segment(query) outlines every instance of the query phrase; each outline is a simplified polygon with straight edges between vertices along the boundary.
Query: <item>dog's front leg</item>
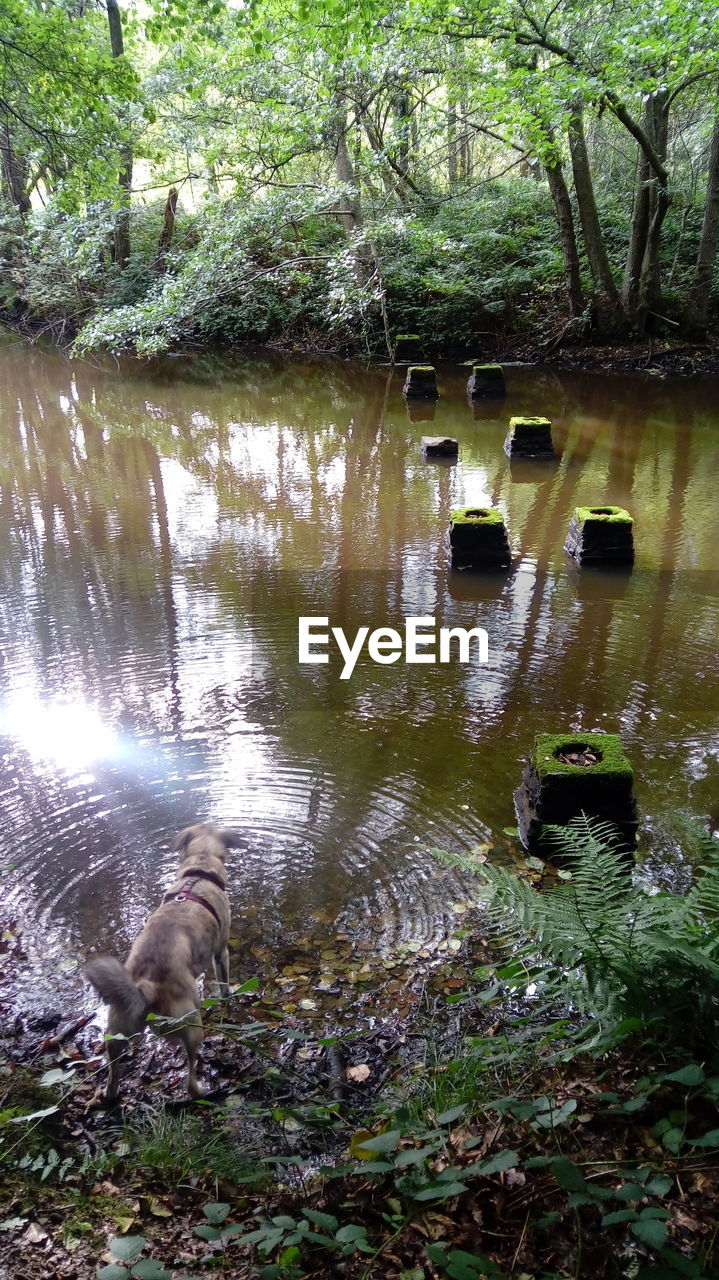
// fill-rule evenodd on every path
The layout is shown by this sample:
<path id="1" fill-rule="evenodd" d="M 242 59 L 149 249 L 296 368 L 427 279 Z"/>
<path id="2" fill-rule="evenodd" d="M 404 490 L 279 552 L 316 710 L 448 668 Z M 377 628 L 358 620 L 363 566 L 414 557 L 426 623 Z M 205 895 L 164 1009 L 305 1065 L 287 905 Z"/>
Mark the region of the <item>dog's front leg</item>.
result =
<path id="1" fill-rule="evenodd" d="M 220 994 L 225 997 L 229 995 L 229 951 L 226 944 L 219 953 L 213 957 L 213 966 L 216 978 L 220 988 Z"/>
<path id="2" fill-rule="evenodd" d="M 189 1096 L 193 1098 L 203 1097 L 203 1091 L 197 1079 L 197 1055 L 202 1042 L 203 1030 L 200 1015 L 196 1011 L 195 1018 L 186 1022 L 179 1033 L 183 1041 L 186 1050 L 188 1067 L 187 1082 L 187 1091 Z"/>

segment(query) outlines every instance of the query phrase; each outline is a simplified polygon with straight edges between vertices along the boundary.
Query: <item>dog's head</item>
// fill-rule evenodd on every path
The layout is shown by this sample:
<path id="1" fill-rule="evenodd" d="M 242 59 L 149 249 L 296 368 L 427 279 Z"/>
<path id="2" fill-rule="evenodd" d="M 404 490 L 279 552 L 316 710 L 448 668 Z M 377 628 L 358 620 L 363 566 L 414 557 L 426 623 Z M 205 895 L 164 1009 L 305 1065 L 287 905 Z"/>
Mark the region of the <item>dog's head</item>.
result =
<path id="1" fill-rule="evenodd" d="M 173 842 L 173 850 L 179 852 L 181 866 L 190 860 L 199 864 L 208 859 L 215 858 L 224 863 L 228 849 L 241 847 L 242 839 L 238 833 L 228 828 L 221 828 L 212 824 L 197 824 L 181 831 Z"/>

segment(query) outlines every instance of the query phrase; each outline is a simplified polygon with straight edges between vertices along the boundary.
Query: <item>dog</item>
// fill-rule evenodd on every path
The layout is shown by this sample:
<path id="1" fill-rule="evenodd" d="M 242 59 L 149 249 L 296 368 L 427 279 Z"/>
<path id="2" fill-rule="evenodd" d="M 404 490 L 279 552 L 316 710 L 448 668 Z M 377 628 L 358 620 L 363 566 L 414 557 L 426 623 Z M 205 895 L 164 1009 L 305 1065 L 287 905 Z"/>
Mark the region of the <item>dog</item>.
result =
<path id="1" fill-rule="evenodd" d="M 202 1023 L 196 978 L 212 964 L 222 995 L 228 994 L 230 909 L 227 898 L 225 860 L 228 849 L 241 846 L 237 832 L 202 823 L 188 828 L 178 834 L 172 848 L 181 854 L 178 875 L 132 945 L 124 967 L 116 957 L 100 956 L 90 960 L 83 972 L 109 1007 L 108 1036 L 107 1045 L 109 1075 L 104 1097 L 109 1103 L 117 1100 L 119 1093 L 119 1063 L 128 1050 L 128 1042 L 139 1043 L 149 1014 L 154 1014 L 178 1024 L 174 1032 L 161 1023 L 157 1032 L 182 1039 L 187 1054 L 187 1093 L 193 1098 L 203 1096 L 196 1072 L 197 1055 L 202 1039 Z"/>

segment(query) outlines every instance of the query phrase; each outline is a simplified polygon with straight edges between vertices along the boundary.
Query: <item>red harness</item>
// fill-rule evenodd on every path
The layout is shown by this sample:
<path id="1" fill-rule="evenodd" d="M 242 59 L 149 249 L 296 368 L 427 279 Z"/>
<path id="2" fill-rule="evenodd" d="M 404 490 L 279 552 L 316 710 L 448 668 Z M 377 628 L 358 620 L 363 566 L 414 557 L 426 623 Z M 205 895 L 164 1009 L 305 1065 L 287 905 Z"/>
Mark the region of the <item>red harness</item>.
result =
<path id="1" fill-rule="evenodd" d="M 196 882 L 201 879 L 207 879 L 216 884 L 224 892 L 224 886 L 214 873 L 197 869 L 193 869 L 186 878 L 180 890 L 176 893 L 167 893 L 163 896 L 162 905 L 175 901 L 180 902 L 189 900 L 203 906 L 212 914 L 221 929 L 222 923 L 216 910 L 211 903 L 193 892 Z"/>

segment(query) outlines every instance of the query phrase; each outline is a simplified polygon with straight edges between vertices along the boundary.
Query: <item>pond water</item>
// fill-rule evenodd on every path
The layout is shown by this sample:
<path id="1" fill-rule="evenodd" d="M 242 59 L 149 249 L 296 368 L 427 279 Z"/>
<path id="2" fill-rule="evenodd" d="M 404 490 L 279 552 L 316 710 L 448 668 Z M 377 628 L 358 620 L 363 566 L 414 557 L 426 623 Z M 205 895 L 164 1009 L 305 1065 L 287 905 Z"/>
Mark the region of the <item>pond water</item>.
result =
<path id="1" fill-rule="evenodd" d="M 123 953 L 171 874 L 173 833 L 196 820 L 216 820 L 240 830 L 246 846 L 231 858 L 231 897 L 236 937 L 260 941 L 270 954 L 298 937 L 362 937 L 380 951 L 446 939 L 464 883 L 437 865 L 427 847 L 464 848 L 486 843 L 491 858 L 517 859 L 512 794 L 536 731 L 619 731 L 636 771 L 643 847 L 669 883 L 683 882 L 678 821 L 683 814 L 719 823 L 719 694 L 716 683 L 719 624 L 719 383 L 507 368 L 508 400 L 472 410 L 465 397 L 467 369 L 442 367 L 434 422 L 409 421 L 399 371 L 326 360 L 296 362 L 271 354 L 167 360 L 151 368 L 73 362 L 7 337 L 0 347 L 0 813 L 5 917 L 24 921 L 27 953 L 53 973 L 96 948 Z M 483 626 L 490 636 L 488 665 L 376 665 L 363 657 L 345 682 L 336 655 L 324 666 L 298 664 L 298 616 L 324 616 L 353 636 L 359 626 L 399 625 L 406 615 L 433 615 L 439 626 Z M 628 506 L 635 518 L 636 563 L 629 574 L 575 569 L 561 548 L 573 507 L 608 503 Z M 514 560 L 506 576 L 451 575 L 444 536 L 453 507 L 492 502 L 505 513 Z M 509 413 L 543 414 L 552 419 L 557 462 L 509 467 L 502 448 Z M 447 433 L 461 442 L 458 464 L 425 462 L 418 449 L 421 435 Z"/>

